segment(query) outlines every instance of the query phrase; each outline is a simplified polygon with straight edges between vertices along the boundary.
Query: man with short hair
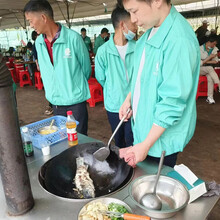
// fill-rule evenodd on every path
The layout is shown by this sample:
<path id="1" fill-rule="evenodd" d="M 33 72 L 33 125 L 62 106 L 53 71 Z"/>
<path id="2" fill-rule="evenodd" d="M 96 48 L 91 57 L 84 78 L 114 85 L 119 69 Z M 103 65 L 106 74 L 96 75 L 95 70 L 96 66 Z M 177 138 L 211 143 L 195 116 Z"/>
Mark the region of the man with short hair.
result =
<path id="1" fill-rule="evenodd" d="M 197 36 L 199 43 L 199 45 L 201 45 L 205 43 L 206 42 L 207 34 L 209 33 L 207 28 L 209 24 L 207 20 L 203 20 L 202 22 L 202 26 L 199 27 L 195 32 Z"/>
<path id="2" fill-rule="evenodd" d="M 164 164 L 168 166 L 173 167 L 176 163 L 178 153 L 181 152 L 192 137 L 194 133 L 196 122 L 196 97 L 200 67 L 200 53 L 198 41 L 192 28 L 187 21 L 171 4 L 171 0 L 118 0 L 131 15 L 131 21 L 144 28 L 147 32 L 137 41 L 134 56 L 134 70 L 131 85 L 131 91 L 124 102 L 119 112 L 120 118 L 124 116 L 128 108 L 132 108 L 132 112 L 128 115 L 127 119 L 132 116 L 132 129 L 134 137 L 134 145 L 128 148 L 120 149 L 120 157 L 125 159 L 129 165 L 134 166 L 145 159 L 159 162 L 162 151 L 166 151 L 166 155 L 164 159 Z"/>
<path id="3" fill-rule="evenodd" d="M 40 35 L 36 41 L 36 46 L 38 57 L 38 61 L 45 90 L 45 94 L 48 101 L 52 103 L 53 107 L 54 115 L 61 115 L 66 116 L 66 112 L 70 110 L 72 111 L 75 118 L 79 123 L 77 130 L 79 132 L 86 135 L 88 127 L 88 114 L 86 104 L 86 100 L 90 98 L 90 93 L 87 80 L 89 79 L 91 72 L 91 66 L 88 51 L 80 35 L 74 31 L 69 29 L 54 21 L 52 8 L 48 1 L 44 0 L 45 1 L 29 1 L 25 6 L 24 11 L 26 18 L 29 22 L 31 27 Z"/>
<path id="4" fill-rule="evenodd" d="M 82 28 L 81 31 L 81 35 L 84 42 L 89 52 L 93 52 L 92 47 L 92 45 L 90 37 L 88 37 L 86 33 L 86 29 L 84 28 Z"/>
<path id="5" fill-rule="evenodd" d="M 105 39 L 108 35 L 108 31 L 109 32 L 107 28 L 103 28 L 101 31 L 101 33 L 96 39 L 94 45 L 94 54 L 96 54 L 99 47 L 105 43 Z"/>
<path id="6" fill-rule="evenodd" d="M 119 118 L 119 109 L 130 90 L 133 71 L 133 62 L 134 56 L 135 42 L 133 39 L 137 30 L 137 26 L 131 22 L 130 18 L 130 14 L 123 9 L 116 6 L 112 13 L 111 17 L 113 26 L 115 30 L 115 34 L 112 34 L 108 42 L 101 46 L 97 52 L 95 59 L 95 76 L 98 81 L 102 86 L 104 90 L 104 104 L 107 111 L 108 119 L 112 129 L 113 133 L 120 121 Z M 120 148 L 133 145 L 133 136 L 131 128 L 131 121 L 123 123 L 114 137 L 116 146 L 120 147 Z"/>

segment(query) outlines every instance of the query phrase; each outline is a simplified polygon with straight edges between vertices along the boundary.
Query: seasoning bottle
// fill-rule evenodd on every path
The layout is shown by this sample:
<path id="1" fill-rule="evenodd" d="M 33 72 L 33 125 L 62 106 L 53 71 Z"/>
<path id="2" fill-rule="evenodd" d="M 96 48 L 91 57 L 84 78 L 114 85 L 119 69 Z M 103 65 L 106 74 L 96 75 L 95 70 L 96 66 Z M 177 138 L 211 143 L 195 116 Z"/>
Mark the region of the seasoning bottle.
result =
<path id="1" fill-rule="evenodd" d="M 29 157 L 32 156 L 33 156 L 34 152 L 32 143 L 31 138 L 31 136 L 29 132 L 28 127 L 23 127 L 22 129 L 23 145 L 25 156 Z"/>
<path id="2" fill-rule="evenodd" d="M 67 111 L 67 120 L 66 124 L 68 139 L 68 143 L 70 147 L 74 146 L 78 144 L 78 138 L 76 128 L 77 128 L 76 121 L 72 113 L 72 111 Z"/>

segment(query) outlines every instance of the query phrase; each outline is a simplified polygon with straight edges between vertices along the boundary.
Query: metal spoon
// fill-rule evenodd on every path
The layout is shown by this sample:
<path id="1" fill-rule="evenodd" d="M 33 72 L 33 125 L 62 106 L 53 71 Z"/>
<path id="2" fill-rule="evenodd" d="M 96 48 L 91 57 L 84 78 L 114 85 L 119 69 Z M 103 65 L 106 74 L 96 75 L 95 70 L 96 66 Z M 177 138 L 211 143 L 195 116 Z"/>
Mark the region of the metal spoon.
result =
<path id="1" fill-rule="evenodd" d="M 162 206 L 162 203 L 160 199 L 157 195 L 156 193 L 156 189 L 160 175 L 161 169 L 163 164 L 165 153 L 165 151 L 162 151 L 162 152 L 159 164 L 158 171 L 156 177 L 155 185 L 154 186 L 153 193 L 149 193 L 144 195 L 141 199 L 140 203 L 146 207 L 146 208 L 154 210 L 161 210 Z"/>
<path id="2" fill-rule="evenodd" d="M 49 126 L 49 129 L 50 131 L 53 125 L 55 120 L 53 118 Z"/>
<path id="3" fill-rule="evenodd" d="M 108 142 L 107 146 L 102 147 L 95 152 L 93 154 L 96 159 L 100 161 L 104 161 L 109 155 L 110 154 L 110 150 L 109 148 L 112 140 L 118 130 L 124 121 L 131 109 L 129 108 L 126 113 L 121 120 L 113 133 Z"/>

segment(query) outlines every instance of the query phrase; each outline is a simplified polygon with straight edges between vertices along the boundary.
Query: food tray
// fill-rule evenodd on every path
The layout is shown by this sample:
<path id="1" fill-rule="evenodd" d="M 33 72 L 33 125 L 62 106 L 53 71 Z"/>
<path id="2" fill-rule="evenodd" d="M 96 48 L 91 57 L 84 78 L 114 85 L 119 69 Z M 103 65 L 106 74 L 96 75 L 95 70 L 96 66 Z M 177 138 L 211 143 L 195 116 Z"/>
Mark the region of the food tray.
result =
<path id="1" fill-rule="evenodd" d="M 67 117 L 61 116 L 55 116 L 39 121 L 26 125 L 24 126 L 28 127 L 30 134 L 32 138 L 32 143 L 34 147 L 41 149 L 42 147 L 42 143 L 46 144 L 51 145 L 67 138 L 66 125 L 66 123 Z M 55 132 L 47 135 L 42 135 L 37 131 L 41 128 L 47 126 L 49 126 L 51 122 L 54 118 L 54 125 L 58 127 L 58 131 Z M 76 120 L 77 125 L 79 124 Z"/>

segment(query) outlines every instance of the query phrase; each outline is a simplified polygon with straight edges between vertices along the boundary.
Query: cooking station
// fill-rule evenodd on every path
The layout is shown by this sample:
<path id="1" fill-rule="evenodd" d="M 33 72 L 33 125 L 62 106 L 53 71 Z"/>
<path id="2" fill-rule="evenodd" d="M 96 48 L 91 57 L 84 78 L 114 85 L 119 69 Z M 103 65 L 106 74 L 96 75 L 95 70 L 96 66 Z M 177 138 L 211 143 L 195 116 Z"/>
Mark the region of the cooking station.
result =
<path id="1" fill-rule="evenodd" d="M 40 185 L 38 179 L 38 173 L 42 165 L 50 159 L 55 156 L 67 149 L 68 149 L 68 144 L 67 140 L 63 141 L 53 145 L 50 150 L 51 152 L 49 156 L 43 156 L 41 151 L 35 148 L 33 157 L 26 158 L 33 196 L 34 196 L 35 204 L 34 208 L 29 212 L 21 216 L 9 216 L 7 213 L 7 208 L 4 195 L 2 185 L 0 188 L 0 219 L 19 220 L 58 220 L 62 219 L 69 220 L 77 220 L 78 214 L 80 210 L 89 200 L 85 200 L 77 202 L 70 199 L 62 199 L 50 194 L 43 189 Z M 170 219 L 183 220 L 187 220 L 191 219 L 196 220 L 201 220 L 206 219 L 209 214 L 219 199 L 218 195 L 213 197 L 202 197 L 190 204 L 185 208 Z M 134 213 L 144 215 L 144 213 L 137 207 L 133 204 L 131 199 L 129 196 L 128 189 L 131 182 L 129 182 L 126 186 L 119 191 L 111 195 L 108 195 L 108 197 L 112 197 L 120 199 L 127 203 L 132 209 Z M 138 177 L 144 175 L 153 174 L 157 173 L 158 165 L 145 162 L 143 162 L 134 170 L 134 174 L 131 181 Z M 79 134 L 78 133 L 79 140 L 79 144 L 94 142 L 100 142 L 92 138 Z M 165 175 L 173 169 L 163 166 L 161 173 Z"/>

